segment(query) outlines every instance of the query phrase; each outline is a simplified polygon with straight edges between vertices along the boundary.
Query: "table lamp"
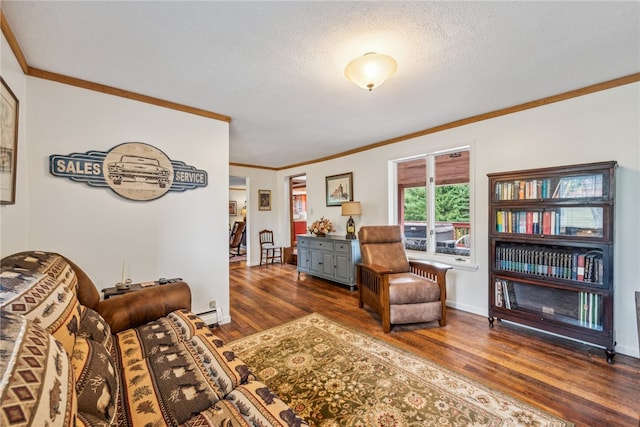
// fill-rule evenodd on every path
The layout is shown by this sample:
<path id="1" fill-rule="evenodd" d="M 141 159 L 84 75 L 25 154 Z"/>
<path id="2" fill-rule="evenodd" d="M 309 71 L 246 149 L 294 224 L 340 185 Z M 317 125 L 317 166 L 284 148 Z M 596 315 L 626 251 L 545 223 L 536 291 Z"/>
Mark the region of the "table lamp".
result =
<path id="1" fill-rule="evenodd" d="M 361 215 L 361 207 L 360 202 L 345 202 L 341 204 L 341 216 L 349 216 L 346 227 L 347 234 L 346 235 L 346 239 L 356 239 L 357 237 L 355 233 L 356 229 L 355 227 L 355 223 L 352 217 L 354 215 Z"/>

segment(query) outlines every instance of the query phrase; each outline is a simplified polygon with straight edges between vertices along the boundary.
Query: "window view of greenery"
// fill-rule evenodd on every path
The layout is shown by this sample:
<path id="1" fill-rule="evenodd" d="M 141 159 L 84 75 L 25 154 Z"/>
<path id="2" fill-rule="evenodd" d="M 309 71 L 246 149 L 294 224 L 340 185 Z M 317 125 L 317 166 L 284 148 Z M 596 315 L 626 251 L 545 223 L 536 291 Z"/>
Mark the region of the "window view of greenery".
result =
<path id="1" fill-rule="evenodd" d="M 458 184 L 456 185 L 437 186 L 435 191 L 436 209 L 436 221 L 470 222 L 469 199 L 469 184 Z M 427 206 L 426 197 L 426 187 L 416 187 L 414 188 L 406 188 L 404 195 L 404 217 L 405 221 L 426 221 Z"/>
<path id="2" fill-rule="evenodd" d="M 405 246 L 408 250 L 454 256 L 459 260 L 464 259 L 469 260 L 471 255 L 470 198 L 469 151 L 462 150 L 455 152 L 432 155 L 399 162 L 397 168 L 397 180 L 400 191 L 399 219 L 402 225 L 405 238 Z M 435 167 L 432 179 L 428 179 L 427 169 L 429 164 Z M 435 217 L 434 224 L 428 223 L 431 217 Z M 430 188 L 428 181 L 432 181 L 436 184 Z M 426 193 L 433 187 L 433 194 Z"/>

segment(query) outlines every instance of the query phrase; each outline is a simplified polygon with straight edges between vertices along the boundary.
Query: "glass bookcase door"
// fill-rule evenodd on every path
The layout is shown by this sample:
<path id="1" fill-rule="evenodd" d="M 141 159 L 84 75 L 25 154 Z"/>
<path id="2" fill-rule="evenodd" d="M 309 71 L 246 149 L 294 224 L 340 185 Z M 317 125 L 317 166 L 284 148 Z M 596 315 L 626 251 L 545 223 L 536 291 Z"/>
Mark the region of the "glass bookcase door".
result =
<path id="1" fill-rule="evenodd" d="M 557 177 L 552 176 L 526 179 L 510 179 L 497 181 L 494 190 L 494 197 L 496 201 L 519 200 L 571 199 L 597 198 L 608 197 L 605 190 L 608 186 L 607 179 L 609 177 L 602 172 L 596 172 L 587 174 L 579 174 L 567 176 Z"/>
<path id="2" fill-rule="evenodd" d="M 494 285 L 494 305 L 499 308 L 534 315 L 536 319 L 585 328 L 602 332 L 604 322 L 602 295 L 587 291 L 577 291 L 534 285 L 511 280 L 496 278 Z"/>
<path id="3" fill-rule="evenodd" d="M 557 207 L 546 209 L 512 209 L 508 208 L 495 210 L 495 232 L 501 233 L 558 236 L 579 236 L 585 238 L 605 238 L 605 216 L 608 212 L 601 206 L 576 206 L 574 207 Z"/>

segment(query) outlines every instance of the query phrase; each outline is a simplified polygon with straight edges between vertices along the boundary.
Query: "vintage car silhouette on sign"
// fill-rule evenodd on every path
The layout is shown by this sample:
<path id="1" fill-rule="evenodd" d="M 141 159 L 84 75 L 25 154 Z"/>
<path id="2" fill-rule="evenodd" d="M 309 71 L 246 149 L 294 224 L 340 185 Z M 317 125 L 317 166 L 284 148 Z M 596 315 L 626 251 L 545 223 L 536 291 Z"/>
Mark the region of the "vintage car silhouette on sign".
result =
<path id="1" fill-rule="evenodd" d="M 108 164 L 109 177 L 113 182 L 114 185 L 120 185 L 123 181 L 130 182 L 141 181 L 152 184 L 158 184 L 160 188 L 165 188 L 169 181 L 169 169 L 162 167 L 157 159 L 128 155 L 123 155 L 119 162 L 113 162 Z"/>

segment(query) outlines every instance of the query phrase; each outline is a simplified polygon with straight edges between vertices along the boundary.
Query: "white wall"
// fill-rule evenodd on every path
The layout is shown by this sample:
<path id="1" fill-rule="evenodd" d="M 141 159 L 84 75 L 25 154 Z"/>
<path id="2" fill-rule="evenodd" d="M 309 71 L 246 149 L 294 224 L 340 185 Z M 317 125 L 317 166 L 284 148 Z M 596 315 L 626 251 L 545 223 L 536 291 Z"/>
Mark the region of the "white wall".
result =
<path id="1" fill-rule="evenodd" d="M 613 160 L 618 161 L 615 248 L 615 326 L 618 352 L 639 357 L 635 308 L 633 300 L 634 290 L 640 290 L 640 228 L 637 223 L 640 207 L 640 82 L 573 99 L 433 134 L 320 163 L 278 171 L 275 188 L 289 176 L 301 173 L 307 173 L 308 222 L 325 215 L 336 224 L 338 235 L 345 232 L 346 219 L 340 216 L 340 207 L 325 207 L 325 176 L 353 171 L 354 199 L 362 203 L 363 215 L 355 221 L 357 227 L 366 224 L 384 224 L 389 222 L 388 197 L 388 164 L 390 160 L 445 148 L 472 143 L 475 215 L 472 219 L 475 230 L 476 271 L 457 269 L 449 273 L 447 305 L 485 316 L 488 312 L 488 184 L 487 173 L 541 167 Z M 288 228 L 283 219 L 282 235 L 287 238 Z M 280 202 L 281 210 L 286 205 L 284 197 Z M 280 216 L 285 218 L 285 209 Z"/>
<path id="2" fill-rule="evenodd" d="M 16 196 L 14 205 L 0 205 L 0 254 L 10 254 L 26 249 L 28 244 L 29 201 L 27 196 L 28 174 L 27 164 L 28 148 L 26 143 L 27 133 L 27 117 L 26 113 L 27 99 L 27 78 L 23 73 L 3 34 L 2 37 L 0 70 L 2 77 L 19 100 L 18 140 L 17 161 Z"/>
<path id="3" fill-rule="evenodd" d="M 135 282 L 167 277 L 181 277 L 191 285 L 193 312 L 207 311 L 209 300 L 215 300 L 222 311 L 221 321 L 229 321 L 228 238 L 228 123 L 40 79 L 16 76 L 15 80 L 21 102 L 21 121 L 26 127 L 21 134 L 18 198 L 20 204 L 2 207 L 2 256 L 21 250 L 38 249 L 61 252 L 79 264 L 94 281 L 99 289 L 113 285 L 121 279 L 122 265 L 126 261 L 126 275 Z M 124 199 L 108 189 L 98 189 L 49 174 L 48 162 L 50 154 L 67 154 L 92 150 L 107 151 L 117 144 L 134 141 L 150 144 L 165 152 L 171 159 L 180 160 L 208 172 L 208 186 L 180 193 L 171 191 L 157 200 L 142 202 Z M 3 77 L 5 73 L 5 47 L 3 43 Z"/>

